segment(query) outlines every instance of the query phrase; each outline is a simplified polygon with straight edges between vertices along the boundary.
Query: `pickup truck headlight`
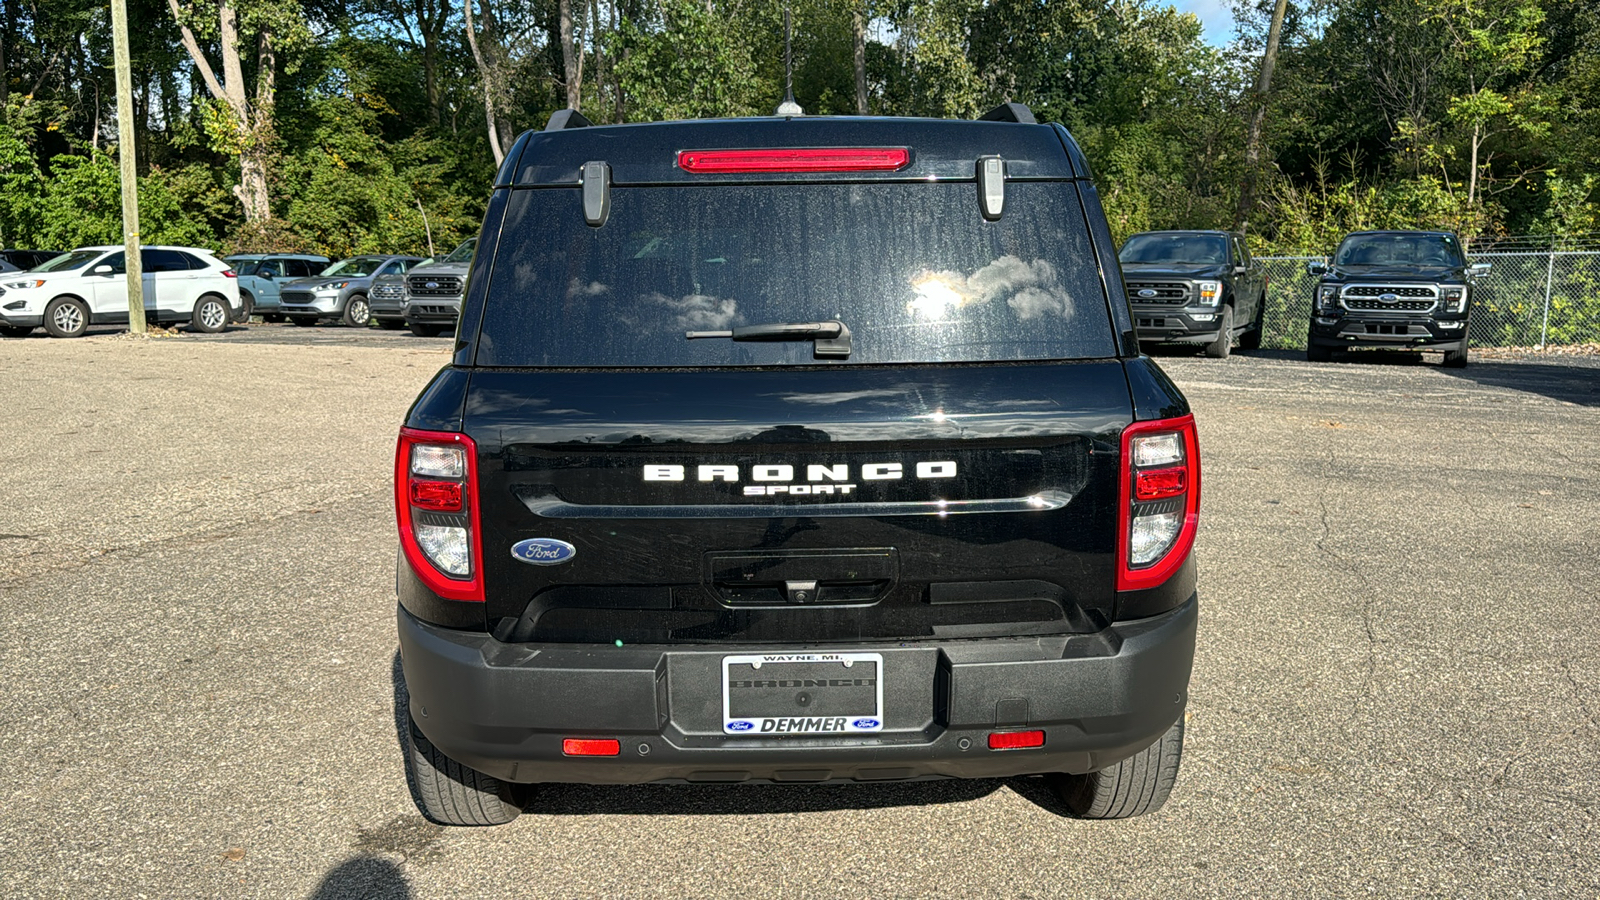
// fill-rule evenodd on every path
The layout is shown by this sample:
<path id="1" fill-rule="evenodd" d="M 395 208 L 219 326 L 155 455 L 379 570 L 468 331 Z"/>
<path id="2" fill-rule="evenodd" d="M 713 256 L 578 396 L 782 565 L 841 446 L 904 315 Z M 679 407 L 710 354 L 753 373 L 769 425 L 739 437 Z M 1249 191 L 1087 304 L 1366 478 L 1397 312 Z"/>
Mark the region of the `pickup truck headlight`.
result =
<path id="1" fill-rule="evenodd" d="M 1203 306 L 1216 306 L 1220 301 L 1220 282 L 1201 282 L 1197 284 L 1198 296 L 1198 303 Z"/>
<path id="2" fill-rule="evenodd" d="M 1465 304 L 1466 289 L 1462 287 L 1448 287 L 1443 289 L 1442 296 L 1445 311 L 1455 313 L 1461 312 L 1464 308 Z"/>
<path id="3" fill-rule="evenodd" d="M 1318 311 L 1323 312 L 1331 311 L 1336 307 L 1337 285 L 1319 285 L 1317 289 L 1316 304 Z"/>

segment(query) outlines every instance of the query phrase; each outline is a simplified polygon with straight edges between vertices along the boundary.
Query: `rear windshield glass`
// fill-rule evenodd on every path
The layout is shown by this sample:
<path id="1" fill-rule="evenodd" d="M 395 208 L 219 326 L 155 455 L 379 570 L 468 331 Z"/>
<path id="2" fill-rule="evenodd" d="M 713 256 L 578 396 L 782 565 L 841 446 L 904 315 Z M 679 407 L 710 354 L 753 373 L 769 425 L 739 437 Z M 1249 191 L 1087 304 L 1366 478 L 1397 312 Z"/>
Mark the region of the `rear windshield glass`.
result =
<path id="1" fill-rule="evenodd" d="M 1335 266 L 1392 265 L 1463 266 L 1459 244 L 1453 236 L 1438 234 L 1373 234 L 1369 235 L 1353 235 L 1342 241 L 1335 258 Z"/>
<path id="2" fill-rule="evenodd" d="M 1228 261 L 1227 239 L 1219 235 L 1142 234 L 1131 237 L 1124 245 L 1119 255 L 1120 262 L 1127 263 L 1223 264 Z"/>
<path id="3" fill-rule="evenodd" d="M 1070 359 L 1115 356 L 1115 345 L 1102 283 L 1073 183 L 1008 183 L 1005 213 L 997 223 L 983 220 L 973 183 L 659 187 L 615 188 L 609 220 L 599 229 L 585 225 L 579 190 L 557 188 L 512 191 L 494 262 L 475 363 L 488 366 L 727 366 Z M 852 353 L 847 360 L 814 360 L 810 341 L 759 342 L 685 338 L 685 332 L 832 320 L 842 321 L 852 334 Z"/>

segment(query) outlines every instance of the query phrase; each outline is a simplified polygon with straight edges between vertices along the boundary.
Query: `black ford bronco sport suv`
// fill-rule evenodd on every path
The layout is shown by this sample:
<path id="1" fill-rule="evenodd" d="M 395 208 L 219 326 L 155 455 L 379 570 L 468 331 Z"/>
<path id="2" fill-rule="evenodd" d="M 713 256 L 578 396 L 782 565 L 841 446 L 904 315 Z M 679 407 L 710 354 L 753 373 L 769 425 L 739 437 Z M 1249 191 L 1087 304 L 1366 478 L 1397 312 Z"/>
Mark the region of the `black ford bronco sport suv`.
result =
<path id="1" fill-rule="evenodd" d="M 440 824 L 496 824 L 515 818 L 535 783 L 858 782 L 1049 775 L 1067 808 L 1080 816 L 1118 819 L 1159 808 L 1177 777 L 1198 614 L 1193 558 L 1200 490 L 1197 434 L 1185 397 L 1138 347 L 1109 230 L 1084 157 L 1067 131 L 1011 104 L 978 121 L 804 117 L 592 126 L 570 110 L 516 141 L 496 179 L 470 275 L 453 356 L 411 407 L 396 448 L 399 627 L 412 745 L 407 762 L 421 811 Z"/>
<path id="2" fill-rule="evenodd" d="M 1250 257 L 1243 234 L 1219 231 L 1164 231 L 1133 234 L 1118 253 L 1140 342 L 1201 345 L 1209 358 L 1227 358 L 1237 337 L 1240 349 L 1253 350 L 1260 348 L 1268 281 L 1262 266 Z"/>
<path id="3" fill-rule="evenodd" d="M 1329 361 L 1336 349 L 1355 347 L 1413 348 L 1444 351 L 1443 366 L 1464 367 L 1468 362 L 1472 280 L 1490 270 L 1487 263 L 1468 264 L 1456 235 L 1445 232 L 1413 231 L 1371 231 L 1351 233 L 1342 240 L 1330 265 L 1319 262 L 1308 263 L 1308 273 L 1319 279 L 1314 289 L 1306 357 L 1313 362 Z"/>

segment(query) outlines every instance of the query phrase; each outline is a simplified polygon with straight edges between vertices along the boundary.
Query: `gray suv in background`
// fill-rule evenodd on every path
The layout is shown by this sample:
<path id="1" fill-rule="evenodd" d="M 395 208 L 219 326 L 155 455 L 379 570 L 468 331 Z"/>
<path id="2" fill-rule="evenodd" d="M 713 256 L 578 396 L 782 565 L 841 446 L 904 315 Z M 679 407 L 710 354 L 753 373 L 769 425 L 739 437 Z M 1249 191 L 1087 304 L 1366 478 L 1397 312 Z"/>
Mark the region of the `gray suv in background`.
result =
<path id="1" fill-rule="evenodd" d="M 469 268 L 473 258 L 478 239 L 474 237 L 464 241 L 441 261 L 415 267 L 405 278 L 405 301 L 403 317 L 413 334 L 420 336 L 435 336 L 455 326 L 460 313 L 462 298 Z"/>
<path id="2" fill-rule="evenodd" d="M 330 266 L 314 277 L 301 279 L 283 285 L 280 296 L 282 313 L 297 325 L 310 326 L 323 319 L 338 319 L 348 325 L 363 327 L 370 323 L 371 315 L 368 293 L 375 279 L 388 274 L 402 274 L 421 262 L 421 258 L 410 256 L 371 255 L 348 258 Z"/>

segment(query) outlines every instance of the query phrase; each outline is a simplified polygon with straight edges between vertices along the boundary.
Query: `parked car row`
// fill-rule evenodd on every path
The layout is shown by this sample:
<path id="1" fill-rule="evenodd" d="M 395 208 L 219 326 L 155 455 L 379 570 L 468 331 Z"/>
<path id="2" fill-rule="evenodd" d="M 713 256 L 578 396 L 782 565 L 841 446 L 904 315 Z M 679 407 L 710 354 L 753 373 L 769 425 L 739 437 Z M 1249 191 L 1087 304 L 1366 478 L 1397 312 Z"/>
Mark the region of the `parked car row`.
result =
<path id="1" fill-rule="evenodd" d="M 454 327 L 477 238 L 471 238 L 440 260 L 400 255 L 363 255 L 335 262 L 324 256 L 305 254 L 237 254 L 220 261 L 207 250 L 187 247 L 149 246 L 141 248 L 146 321 L 153 324 L 184 324 L 206 333 L 222 332 L 229 322 L 248 322 L 253 314 L 268 322 L 288 321 L 307 327 L 328 319 L 363 328 L 375 320 L 384 328 L 408 326 L 416 335 L 433 336 Z M 55 337 L 80 337 L 91 325 L 124 324 L 129 320 L 125 256 L 122 246 L 96 246 L 60 253 L 11 249 L 0 251 L 0 335 L 22 337 L 42 326 Z"/>

